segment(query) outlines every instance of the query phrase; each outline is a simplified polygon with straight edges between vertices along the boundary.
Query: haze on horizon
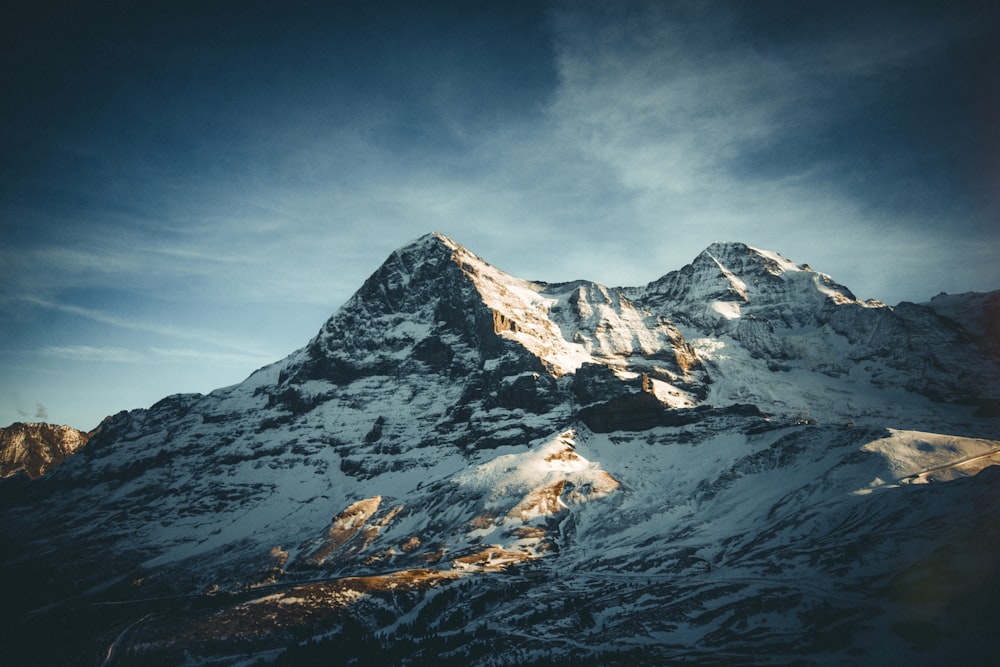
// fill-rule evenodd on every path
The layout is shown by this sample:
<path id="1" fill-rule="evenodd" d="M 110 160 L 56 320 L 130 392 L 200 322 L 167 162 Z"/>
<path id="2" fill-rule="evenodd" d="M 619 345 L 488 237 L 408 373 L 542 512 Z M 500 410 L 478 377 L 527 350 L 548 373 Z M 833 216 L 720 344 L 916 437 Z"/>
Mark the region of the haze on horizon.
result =
<path id="1" fill-rule="evenodd" d="M 172 392 L 204 392 L 233 383 L 302 346 L 393 249 L 431 230 L 441 231 L 510 274 L 548 281 L 588 278 L 608 285 L 640 285 L 683 266 L 713 241 L 746 241 L 827 273 L 865 299 L 925 301 L 937 293 L 1000 289 L 1000 112 L 1000 9 L 986 2 L 648 3 L 573 2 L 429 3 L 381 2 L 251 2 L 197 3 L 16 3 L 4 25 L 0 87 L 0 423 L 44 419 L 89 430 L 108 413 L 149 405 Z"/>

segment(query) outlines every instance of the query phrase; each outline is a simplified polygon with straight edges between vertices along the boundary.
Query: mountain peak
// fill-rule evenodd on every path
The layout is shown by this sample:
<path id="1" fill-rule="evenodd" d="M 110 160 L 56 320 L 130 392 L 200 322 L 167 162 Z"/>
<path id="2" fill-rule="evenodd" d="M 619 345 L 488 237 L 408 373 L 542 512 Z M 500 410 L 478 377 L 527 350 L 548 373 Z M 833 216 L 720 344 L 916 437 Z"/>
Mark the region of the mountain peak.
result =
<path id="1" fill-rule="evenodd" d="M 830 309 L 847 305 L 865 308 L 885 307 L 881 302 L 862 302 L 846 287 L 834 281 L 830 276 L 814 270 L 805 264 L 797 264 L 778 253 L 737 242 L 715 242 L 699 253 L 691 263 L 676 271 L 671 272 L 644 287 L 626 290 L 630 297 L 641 300 L 643 304 L 705 331 L 719 331 L 737 326 L 740 321 L 751 318 L 785 322 L 788 326 L 815 326 L 826 320 Z"/>
<path id="2" fill-rule="evenodd" d="M 392 251 L 383 263 L 369 279 L 373 278 L 381 274 L 392 273 L 398 274 L 406 283 L 425 264 L 437 267 L 450 259 L 453 252 L 462 246 L 436 231 L 422 236 Z"/>
<path id="3" fill-rule="evenodd" d="M 392 254 L 434 253 L 443 250 L 455 250 L 462 247 L 458 243 L 442 233 L 434 231 L 423 235 L 397 248 Z"/>
<path id="4" fill-rule="evenodd" d="M 810 271 L 808 265 L 798 265 L 776 252 L 758 248 L 739 242 L 714 242 L 703 251 L 695 261 L 704 256 L 713 260 L 724 270 L 739 276 L 758 274 L 763 271 L 775 277 L 787 272 Z"/>
<path id="5" fill-rule="evenodd" d="M 727 255 L 733 253 L 745 253 L 753 249 L 743 242 L 731 241 L 715 241 L 708 246 L 703 252 L 713 255 Z"/>
<path id="6" fill-rule="evenodd" d="M 433 232 L 424 235 L 394 250 L 381 265 L 366 281 L 345 307 L 362 300 L 367 310 L 376 308 L 384 312 L 407 310 L 420 305 L 412 302 L 413 290 L 419 291 L 428 284 L 448 280 L 446 274 L 453 273 L 457 266 L 457 255 L 475 257 L 472 253 L 448 237 L 438 232 Z"/>

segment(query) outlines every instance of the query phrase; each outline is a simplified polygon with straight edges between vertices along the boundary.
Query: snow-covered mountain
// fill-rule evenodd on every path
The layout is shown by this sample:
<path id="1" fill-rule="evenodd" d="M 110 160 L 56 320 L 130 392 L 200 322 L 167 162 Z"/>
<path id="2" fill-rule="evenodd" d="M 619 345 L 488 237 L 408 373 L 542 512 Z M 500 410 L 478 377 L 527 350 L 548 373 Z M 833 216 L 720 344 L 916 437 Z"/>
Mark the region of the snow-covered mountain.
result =
<path id="1" fill-rule="evenodd" d="M 17 476 L 0 483 L 9 621 L 3 624 L 10 655 L 37 664 L 247 664 L 261 658 L 285 664 L 358 659 L 361 664 L 525 664 L 576 663 L 829 664 L 976 659 L 993 653 L 1000 546 L 1000 452 L 1000 361 L 995 340 L 998 294 L 941 296 L 924 305 L 863 302 L 829 277 L 770 252 L 738 244 L 713 244 L 689 265 L 640 288 L 611 288 L 585 281 L 549 285 L 511 277 L 444 236 L 431 233 L 395 251 L 306 346 L 236 385 L 204 395 L 180 395 L 107 419 L 82 451 L 39 480 Z"/>
<path id="2" fill-rule="evenodd" d="M 778 254 L 737 243 L 716 243 L 707 248 L 689 265 L 641 288 L 624 288 L 625 293 L 655 312 L 666 312 L 683 327 L 688 338 L 700 338 L 713 349 L 734 347 L 730 341 L 754 358 L 765 360 L 773 370 L 818 372 L 854 383 L 885 388 L 900 388 L 944 402 L 974 404 L 987 411 L 995 409 L 988 398 L 1000 394 L 1000 379 L 996 373 L 998 294 L 980 295 L 940 296 L 930 304 L 903 303 L 891 308 L 878 301 L 859 301 L 850 290 L 828 276 L 792 262 Z M 994 363 L 980 363 L 983 356 L 993 359 Z"/>

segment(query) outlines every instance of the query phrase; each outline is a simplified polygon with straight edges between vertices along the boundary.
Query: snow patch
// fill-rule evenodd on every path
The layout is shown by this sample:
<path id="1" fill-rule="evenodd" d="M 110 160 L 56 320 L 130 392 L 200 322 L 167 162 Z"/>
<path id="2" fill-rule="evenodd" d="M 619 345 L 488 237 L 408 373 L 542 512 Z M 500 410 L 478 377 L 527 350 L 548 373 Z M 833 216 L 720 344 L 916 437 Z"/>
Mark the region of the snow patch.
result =
<path id="1" fill-rule="evenodd" d="M 740 303 L 724 301 L 713 301 L 711 304 L 711 309 L 726 319 L 731 320 L 739 319 L 741 316 L 741 308 Z"/>

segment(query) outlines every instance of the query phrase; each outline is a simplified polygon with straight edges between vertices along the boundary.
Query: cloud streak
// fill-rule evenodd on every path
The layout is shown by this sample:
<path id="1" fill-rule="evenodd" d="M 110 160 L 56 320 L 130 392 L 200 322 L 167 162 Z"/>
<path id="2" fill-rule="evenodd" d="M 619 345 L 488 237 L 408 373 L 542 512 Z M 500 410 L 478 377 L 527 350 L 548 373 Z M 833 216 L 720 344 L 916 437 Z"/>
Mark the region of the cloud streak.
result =
<path id="1" fill-rule="evenodd" d="M 112 327 L 173 338 L 198 342 L 208 345 L 231 349 L 244 358 L 262 358 L 265 353 L 258 349 L 233 344 L 228 336 L 220 333 L 147 322 L 136 320 L 95 309 L 66 304 L 57 303 L 33 297 L 24 297 L 22 301 L 48 309 L 70 314 Z"/>
<path id="2" fill-rule="evenodd" d="M 43 356 L 74 362 L 103 363 L 140 363 L 146 361 L 146 357 L 142 354 L 128 349 L 117 347 L 98 347 L 83 345 L 73 345 L 71 346 L 51 346 L 43 348 L 39 351 Z"/>
<path id="3" fill-rule="evenodd" d="M 130 364 L 203 363 L 221 366 L 242 367 L 248 364 L 262 365 L 273 361 L 273 359 L 253 355 L 180 348 L 150 348 L 145 352 L 119 347 L 78 345 L 46 346 L 36 351 L 43 356 L 73 362 Z"/>

